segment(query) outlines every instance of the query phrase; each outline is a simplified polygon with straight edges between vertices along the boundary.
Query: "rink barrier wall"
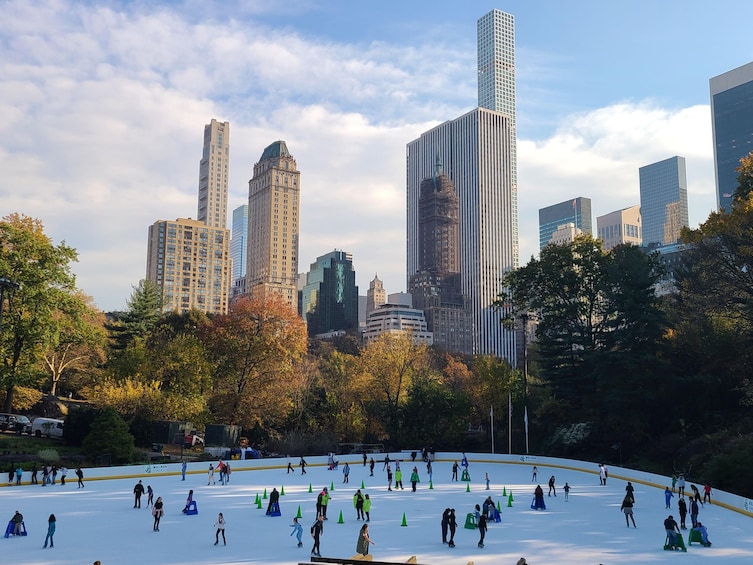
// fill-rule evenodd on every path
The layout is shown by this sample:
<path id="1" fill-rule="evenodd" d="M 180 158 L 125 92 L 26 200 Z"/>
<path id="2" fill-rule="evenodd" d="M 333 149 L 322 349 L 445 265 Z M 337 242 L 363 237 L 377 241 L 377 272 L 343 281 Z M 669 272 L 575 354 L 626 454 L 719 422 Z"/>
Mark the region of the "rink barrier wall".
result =
<path id="1" fill-rule="evenodd" d="M 598 463 L 560 458 L 514 454 L 488 454 L 468 453 L 470 474 L 473 478 L 473 466 L 480 463 L 537 466 L 541 485 L 548 481 L 548 469 L 572 470 L 594 475 L 594 480 L 598 481 L 599 471 Z M 143 478 L 151 476 L 181 476 L 181 461 L 167 463 L 149 463 L 118 467 L 104 467 L 82 468 L 85 481 Z M 632 469 L 608 465 L 608 480 L 628 481 L 664 491 L 667 486 L 671 486 L 671 477 Z M 289 461 L 300 474 L 299 457 L 287 457 L 261 459 L 229 460 L 232 473 L 244 471 L 286 469 Z M 717 489 L 712 489 L 712 504 L 753 518 L 753 500 Z M 187 463 L 186 475 L 206 475 L 211 461 Z M 434 462 L 461 462 L 463 452 L 435 452 Z M 339 465 L 347 462 L 352 466 L 364 464 L 360 454 L 336 455 Z M 308 467 L 327 467 L 329 458 L 325 456 L 304 457 Z M 391 463 L 398 459 L 403 463 L 412 464 L 411 457 L 404 452 L 389 453 Z M 381 471 L 385 454 L 368 454 L 375 459 L 375 468 Z M 69 468 L 66 481 L 70 483 L 78 483 L 74 468 Z M 702 491 L 703 484 L 686 480 L 686 493 L 692 492 L 689 485 L 694 484 Z M 22 485 L 30 485 L 30 471 L 23 471 Z M 5 481 L 6 473 L 0 476 L 0 487 L 11 486 Z M 341 467 L 332 471 L 333 477 L 341 475 Z M 483 478 L 476 478 L 475 482 L 483 483 Z M 423 463 L 418 456 L 415 464 Z M 41 471 L 37 476 L 41 481 Z"/>

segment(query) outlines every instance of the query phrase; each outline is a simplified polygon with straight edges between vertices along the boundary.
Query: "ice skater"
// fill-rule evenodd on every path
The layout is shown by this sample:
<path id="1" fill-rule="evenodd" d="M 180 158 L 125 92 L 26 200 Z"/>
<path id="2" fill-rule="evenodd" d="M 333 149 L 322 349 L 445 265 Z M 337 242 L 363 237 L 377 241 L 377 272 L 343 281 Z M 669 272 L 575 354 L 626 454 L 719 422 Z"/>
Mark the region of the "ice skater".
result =
<path id="1" fill-rule="evenodd" d="M 375 542 L 370 539 L 368 531 L 369 525 L 367 524 L 363 524 L 359 532 L 356 548 L 357 553 L 361 555 L 368 555 L 369 551 L 369 545 L 375 545 Z"/>
<path id="2" fill-rule="evenodd" d="M 214 545 L 218 545 L 220 532 L 222 535 L 223 541 L 223 545 L 226 545 L 226 541 L 225 532 L 226 523 L 224 518 L 223 513 L 219 512 L 217 520 L 214 526 L 216 529 L 216 536 L 215 534 L 216 540 Z"/>
<path id="3" fill-rule="evenodd" d="M 153 507 L 152 512 L 154 519 L 153 527 L 153 531 L 160 531 L 159 526 L 162 515 L 163 517 L 164 511 L 162 497 L 158 497 Z"/>
<path id="4" fill-rule="evenodd" d="M 54 514 L 51 514 L 48 519 L 48 528 L 43 548 L 47 548 L 49 540 L 50 548 L 54 547 L 54 542 L 53 537 L 55 532 L 56 526 L 56 518 Z"/>
<path id="5" fill-rule="evenodd" d="M 293 523 L 289 526 L 294 529 L 292 530 L 290 535 L 296 535 L 297 539 L 297 547 L 303 547 L 302 538 L 303 530 L 302 526 L 298 521 L 297 517 L 293 517 Z"/>

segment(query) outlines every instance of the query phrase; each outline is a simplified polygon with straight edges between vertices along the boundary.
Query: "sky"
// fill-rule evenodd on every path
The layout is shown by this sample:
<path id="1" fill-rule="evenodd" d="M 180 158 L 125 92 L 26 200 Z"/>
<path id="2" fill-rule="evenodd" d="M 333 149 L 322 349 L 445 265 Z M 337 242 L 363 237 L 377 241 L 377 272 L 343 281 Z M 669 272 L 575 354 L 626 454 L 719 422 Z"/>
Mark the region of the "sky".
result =
<path id="1" fill-rule="evenodd" d="M 477 106 L 476 61 L 476 20 L 495 7 L 515 15 L 518 143 L 518 191 L 521 264 L 538 252 L 538 209 L 579 196 L 591 198 L 594 217 L 639 203 L 638 167 L 679 154 L 687 159 L 690 224 L 697 227 L 716 206 L 708 79 L 753 60 L 749 32 L 753 3 L 745 0 L 683 0 L 618 2 L 537 0 L 411 1 L 292 0 L 283 2 L 228 0 L 138 1 L 0 0 L 0 216 L 15 212 L 40 219 L 53 243 L 64 242 L 78 250 L 77 284 L 104 311 L 124 309 L 135 285 L 145 276 L 148 227 L 156 221 L 196 216 L 199 166 L 205 125 L 213 118 L 231 123 L 229 211 L 245 203 L 253 166 L 269 143 L 284 139 L 301 172 L 299 271 L 305 272 L 317 257 L 338 248 L 352 253 L 361 295 L 377 273 L 390 293 L 406 290 L 406 144 L 437 124 L 457 117 Z"/>
<path id="2" fill-rule="evenodd" d="M 451 461 L 435 462 L 431 490 L 424 463 L 418 463 L 420 481 L 414 494 L 407 479 L 411 462 L 403 461 L 404 490 L 388 492 L 382 463 L 376 464 L 374 477 L 352 457 L 349 485 L 342 484 L 342 472 L 309 465 L 307 475 L 285 473 L 285 459 L 265 460 L 268 470 L 234 471 L 229 484 L 207 486 L 207 475 L 202 471 L 181 481 L 176 462 L 173 475 L 165 477 L 145 476 L 140 479 L 163 498 L 165 513 L 157 533 L 144 496 L 141 509 L 133 509 L 133 490 L 138 478 L 87 481 L 81 490 L 70 472 L 66 485 L 0 487 L 0 513 L 9 520 L 17 509 L 23 516 L 28 536 L 0 538 L 3 562 L 21 565 L 89 564 L 99 559 L 103 565 L 132 565 L 136 563 L 159 563 L 163 565 L 222 565 L 254 563 L 292 565 L 307 561 L 312 545 L 309 529 L 314 520 L 316 496 L 326 485 L 332 497 L 320 546 L 323 557 L 353 557 L 361 522 L 357 521 L 352 499 L 361 482 L 372 500 L 369 527 L 373 559 L 404 562 L 414 554 L 423 565 L 512 565 L 524 556 L 530 565 L 662 564 L 667 563 L 731 565 L 749 564 L 753 558 L 753 541 L 750 534 L 751 518 L 716 505 L 701 507 L 698 519 L 708 527 L 709 549 L 693 543 L 683 555 L 663 550 L 665 518 L 671 513 L 679 520 L 676 495 L 666 511 L 662 489 L 634 483 L 636 527 L 627 528 L 620 509 L 627 482 L 611 477 L 600 487 L 597 474 L 538 465 L 538 483 L 531 482 L 531 465 L 480 462 L 469 454 L 471 482 L 467 492 L 465 482 L 451 482 Z M 489 523 L 484 549 L 477 548 L 478 531 L 464 528 L 466 514 L 489 496 L 500 506 L 502 523 Z M 454 550 L 441 543 L 440 516 L 447 507 L 455 508 L 458 522 Z M 280 498 L 281 517 L 266 517 L 267 499 L 259 510 L 254 498 L 275 488 L 284 493 Z M 533 511 L 530 506 L 536 484 L 548 492 L 547 481 L 555 475 L 555 496 L 545 496 L 546 511 Z M 216 518 L 221 511 L 225 517 L 227 545 L 214 546 Z M 300 505 L 304 532 L 301 549 L 289 527 Z M 43 548 L 49 514 L 56 514 L 55 548 Z M 181 513 L 189 489 L 193 490 L 199 514 L 190 517 Z M 562 488 L 567 481 L 571 487 L 569 500 L 565 502 Z M 490 475 L 490 491 L 484 490 L 483 476 Z M 510 491 L 513 495 L 512 507 L 507 502 Z"/>

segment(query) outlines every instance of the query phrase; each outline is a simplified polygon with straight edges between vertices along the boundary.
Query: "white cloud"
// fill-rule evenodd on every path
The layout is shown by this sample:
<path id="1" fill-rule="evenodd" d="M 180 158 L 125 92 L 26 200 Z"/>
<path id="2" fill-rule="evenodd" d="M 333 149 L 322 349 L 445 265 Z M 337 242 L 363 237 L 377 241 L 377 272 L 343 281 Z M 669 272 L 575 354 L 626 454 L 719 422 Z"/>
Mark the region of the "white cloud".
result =
<path id="1" fill-rule="evenodd" d="M 362 293 L 377 271 L 391 293 L 405 288 L 405 144 L 437 123 L 460 115 L 471 108 L 476 96 L 474 43 L 460 46 L 435 39 L 423 45 L 346 45 L 312 39 L 289 29 L 269 29 L 252 19 L 194 22 L 189 13 L 142 5 L 123 9 L 54 0 L 46 2 L 7 2 L 0 5 L 0 114 L 1 213 L 18 212 L 41 219 L 53 241 L 65 241 L 80 251 L 80 262 L 74 266 L 80 287 L 104 309 L 123 308 L 134 284 L 144 277 L 147 227 L 160 218 L 195 217 L 198 170 L 204 125 L 212 118 L 231 121 L 230 208 L 244 203 L 253 166 L 266 144 L 284 138 L 302 173 L 300 270 L 306 270 L 315 257 L 336 248 L 352 251 Z M 592 197 L 596 215 L 638 202 L 637 167 L 678 153 L 688 158 L 692 218 L 696 201 L 705 203 L 713 192 L 708 108 L 665 110 L 648 103 L 617 105 L 563 118 L 554 134 L 542 140 L 519 139 L 519 194 L 522 258 L 537 250 L 537 209 L 579 195 Z M 521 125 L 531 119 L 521 114 Z"/>

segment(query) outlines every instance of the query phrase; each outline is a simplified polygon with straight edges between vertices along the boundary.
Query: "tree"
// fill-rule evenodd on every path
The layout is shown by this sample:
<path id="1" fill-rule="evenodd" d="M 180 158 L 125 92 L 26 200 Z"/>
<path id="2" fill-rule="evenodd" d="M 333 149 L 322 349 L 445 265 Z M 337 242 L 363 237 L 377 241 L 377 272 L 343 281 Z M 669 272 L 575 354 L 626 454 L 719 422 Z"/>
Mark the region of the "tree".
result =
<path id="1" fill-rule="evenodd" d="M 93 306 L 91 298 L 80 293 L 68 296 L 58 304 L 58 310 L 54 314 L 54 324 L 48 338 L 44 355 L 44 364 L 51 378 L 50 394 L 55 396 L 59 383 L 64 375 L 76 372 L 90 372 L 105 361 L 106 333 L 104 327 L 104 315 Z"/>
<path id="2" fill-rule="evenodd" d="M 363 351 L 359 360 L 358 375 L 365 378 L 360 379 L 363 397 L 372 399 L 382 408 L 386 419 L 385 423 L 387 432 L 393 440 L 397 440 L 400 423 L 399 407 L 406 402 L 414 378 L 429 369 L 426 345 L 418 342 L 408 333 L 392 334 L 384 333 L 371 342 Z"/>
<path id="3" fill-rule="evenodd" d="M 214 317 L 206 337 L 206 347 L 215 363 L 214 376 L 214 389 L 209 406 L 217 419 L 250 428 L 256 423 L 269 424 L 283 420 L 288 415 L 279 409 L 286 404 L 286 384 L 306 350 L 306 333 L 303 321 L 289 305 L 277 296 L 264 299 L 244 297 L 234 302 L 228 314 Z"/>
<path id="4" fill-rule="evenodd" d="M 149 333 L 162 317 L 162 299 L 160 287 L 154 282 L 148 279 L 142 279 L 138 286 L 134 287 L 130 298 L 127 303 L 128 309 L 125 313 L 118 314 L 115 320 L 107 326 L 111 334 L 112 348 L 117 351 L 121 351 L 125 349 L 135 341 L 145 339 Z"/>
<path id="5" fill-rule="evenodd" d="M 113 408 L 105 408 L 92 424 L 89 432 L 84 439 L 82 446 L 88 457 L 93 461 L 101 455 L 110 454 L 113 463 L 120 464 L 126 464 L 132 460 L 134 448 L 134 438 L 129 432 L 128 425 Z"/>
<path id="6" fill-rule="evenodd" d="M 0 275 L 19 283 L 19 287 L 4 306 L 3 325 L 0 337 L 0 383 L 5 390 L 5 411 L 10 412 L 13 408 L 14 392 L 17 386 L 37 385 L 41 375 L 39 368 L 45 345 L 57 328 L 59 305 L 67 302 L 76 291 L 75 280 L 70 264 L 78 259 L 75 250 L 62 243 L 55 246 L 44 232 L 41 221 L 17 214 L 11 214 L 0 221 Z"/>
<path id="7" fill-rule="evenodd" d="M 752 152 L 740 159 L 740 165 L 736 170 L 738 174 L 737 180 L 738 184 L 733 195 L 733 208 L 738 201 L 742 202 L 747 201 L 753 192 L 753 152 Z"/>

